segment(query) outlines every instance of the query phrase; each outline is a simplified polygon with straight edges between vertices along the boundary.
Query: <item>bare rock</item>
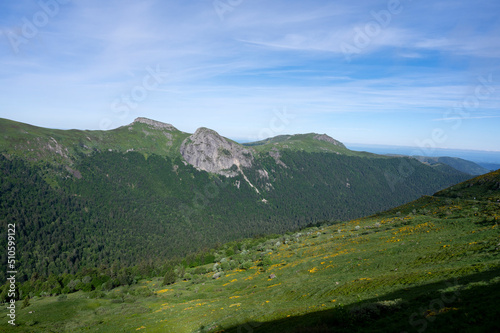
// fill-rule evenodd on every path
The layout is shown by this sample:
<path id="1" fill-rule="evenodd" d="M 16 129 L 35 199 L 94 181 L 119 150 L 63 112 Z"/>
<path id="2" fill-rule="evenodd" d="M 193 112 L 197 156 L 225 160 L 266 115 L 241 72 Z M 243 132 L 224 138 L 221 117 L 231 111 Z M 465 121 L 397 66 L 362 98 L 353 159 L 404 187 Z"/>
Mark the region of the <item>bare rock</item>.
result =
<path id="1" fill-rule="evenodd" d="M 261 169 L 257 170 L 261 179 L 263 179 L 261 178 L 269 179 L 269 175 L 267 171 L 266 170 L 262 170 Z"/>
<path id="2" fill-rule="evenodd" d="M 281 154 L 280 156 L 279 150 L 275 147 L 273 147 L 269 153 L 270 156 L 274 158 L 275 162 L 279 165 L 283 166 L 284 168 L 288 168 L 287 165 L 280 160 Z"/>
<path id="3" fill-rule="evenodd" d="M 180 150 L 181 154 L 187 162 L 197 168 L 211 173 L 215 173 L 231 177 L 236 176 L 241 167 L 251 167 L 254 158 L 252 152 L 248 149 L 219 135 L 218 133 L 210 129 L 202 127 L 197 129 L 195 133 L 184 140 L 181 145 Z"/>

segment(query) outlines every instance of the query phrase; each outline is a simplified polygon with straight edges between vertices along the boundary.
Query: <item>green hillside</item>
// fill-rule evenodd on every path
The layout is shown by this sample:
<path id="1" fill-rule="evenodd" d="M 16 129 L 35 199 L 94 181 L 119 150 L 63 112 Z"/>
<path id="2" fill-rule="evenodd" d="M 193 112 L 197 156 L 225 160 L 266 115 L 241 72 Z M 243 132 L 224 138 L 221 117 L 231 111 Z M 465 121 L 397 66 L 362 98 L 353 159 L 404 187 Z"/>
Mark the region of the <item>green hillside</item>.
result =
<path id="1" fill-rule="evenodd" d="M 3 133 L 0 149 L 0 221 L 4 231 L 8 224 L 16 223 L 16 246 L 21 250 L 18 255 L 17 278 L 24 296 L 69 293 L 79 290 L 109 289 L 153 276 L 164 275 L 172 264 L 176 265 L 188 254 L 183 264 L 187 267 L 211 262 L 213 253 L 206 250 L 217 245 L 259 235 L 282 234 L 320 223 L 334 223 L 362 217 L 394 207 L 468 179 L 467 175 L 445 165 L 434 168 L 408 158 L 391 158 L 368 154 L 349 153 L 341 143 L 325 135 L 313 134 L 298 135 L 284 140 L 288 143 L 281 147 L 269 146 L 257 151 L 244 148 L 219 136 L 215 131 L 202 130 L 192 135 L 178 131 L 171 125 L 139 117 L 134 123 L 111 131 L 65 131 L 39 128 L 6 120 L 0 121 Z M 197 143 L 190 147 L 190 161 L 202 164 L 213 157 L 197 152 L 197 146 L 219 154 L 231 162 L 232 177 L 207 172 L 188 163 L 181 150 L 194 136 Z M 6 281 L 7 253 L 1 253 L 0 281 Z M 1 237 L 0 247 L 7 247 L 7 237 Z M 242 164 L 232 156 L 241 156 L 246 164 Z M 238 149 L 245 149 L 244 154 L 236 155 Z M 217 144 L 224 144 L 230 151 Z"/>
<path id="2" fill-rule="evenodd" d="M 33 166 L 21 159 L 0 156 L 1 191 L 0 219 L 3 225 L 17 220 L 20 237 L 17 245 L 24 249 L 22 256 L 23 265 L 19 268 L 21 282 L 30 279 L 35 273 L 46 278 L 51 274 L 76 273 L 84 267 L 103 267 L 105 271 L 116 262 L 122 267 L 160 263 L 177 255 L 182 255 L 221 243 L 259 234 L 282 233 L 322 221 L 347 220 L 390 208 L 464 179 L 463 175 L 437 172 L 416 161 L 407 160 L 415 171 L 406 178 L 385 178 L 386 174 L 399 175 L 400 159 L 369 159 L 331 154 L 316 154 L 297 152 L 284 152 L 281 159 L 288 167 L 278 166 L 272 158 L 262 159 L 256 167 L 245 171 L 249 181 L 261 190 L 256 192 L 241 175 L 230 179 L 198 171 L 180 159 L 152 155 L 146 159 L 141 153 L 101 152 L 75 161 L 71 168 L 74 176 L 69 176 L 66 167 L 53 168 L 42 165 Z M 268 170 L 268 178 L 262 178 L 257 170 Z M 7 239 L 1 238 L 0 245 L 4 245 Z"/>
<path id="3" fill-rule="evenodd" d="M 453 157 L 439 157 L 417 156 L 411 156 L 424 163 L 431 165 L 444 164 L 452 167 L 462 172 L 473 175 L 481 175 L 490 172 L 490 170 L 486 169 L 475 163 L 470 161 L 459 158 Z"/>
<path id="4" fill-rule="evenodd" d="M 498 332 L 500 310 L 497 305 L 500 294 L 500 236 L 498 224 L 500 209 L 498 199 L 500 175 L 497 171 L 379 214 L 346 222 L 319 226 L 264 239 L 248 239 L 226 244 L 214 250 L 212 263 L 189 268 L 179 265 L 171 268 L 165 277 L 143 280 L 138 283 L 108 291 L 99 288 L 90 292 L 81 291 L 65 296 L 31 298 L 29 307 L 21 309 L 21 301 L 17 312 L 18 327 L 14 330 L 3 321 L 0 327 L 7 331 L 26 332 L 107 332 L 130 331 L 167 332 L 452 332 Z M 3 306 L 0 315 L 5 318 L 6 310 Z"/>
<path id="5" fill-rule="evenodd" d="M 293 151 L 312 152 L 324 152 L 355 156 L 371 157 L 384 158 L 384 156 L 372 154 L 364 152 L 357 152 L 347 149 L 344 144 L 325 135 L 321 135 L 314 133 L 307 133 L 309 134 L 281 135 L 256 142 L 244 143 L 243 145 L 254 149 L 259 152 L 264 153 L 274 150 L 282 150 L 284 149 Z"/>
<path id="6" fill-rule="evenodd" d="M 436 196 L 441 196 L 473 200 L 484 200 L 500 203 L 500 180 L 498 176 L 500 174 L 500 170 L 497 170 L 484 175 L 479 176 L 470 180 L 453 186 L 437 193 Z"/>
<path id="7" fill-rule="evenodd" d="M 164 156 L 175 157 L 179 156 L 179 148 L 181 143 L 189 134 L 180 131 L 170 125 L 152 121 L 153 125 L 136 121 L 128 126 L 123 126 L 113 130 L 103 131 L 62 130 L 43 128 L 0 118 L 0 148 L 2 152 L 11 155 L 18 156 L 33 162 L 49 162 L 53 164 L 61 164 L 70 166 L 82 155 L 86 156 L 95 153 L 110 151 L 120 152 L 137 151 L 147 156 L 153 154 Z M 156 127 L 159 125 L 168 125 L 168 128 Z"/>

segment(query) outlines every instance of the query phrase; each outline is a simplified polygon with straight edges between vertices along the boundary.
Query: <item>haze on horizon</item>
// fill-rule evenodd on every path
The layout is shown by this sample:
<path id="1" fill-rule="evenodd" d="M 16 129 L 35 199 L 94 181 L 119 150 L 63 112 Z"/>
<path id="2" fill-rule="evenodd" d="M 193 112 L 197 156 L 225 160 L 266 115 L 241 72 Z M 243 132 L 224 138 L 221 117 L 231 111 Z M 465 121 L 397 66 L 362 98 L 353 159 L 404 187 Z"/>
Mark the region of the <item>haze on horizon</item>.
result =
<path id="1" fill-rule="evenodd" d="M 125 125 L 142 116 L 169 123 L 186 132 L 193 132 L 200 126 L 212 128 L 227 137 L 253 141 L 276 135 L 314 132 L 327 134 L 343 142 L 386 145 L 421 146 L 428 144 L 441 148 L 499 151 L 500 137 L 500 38 L 500 3 L 488 1 L 438 1 L 430 3 L 406 0 L 372 1 L 309 1 L 213 0 L 190 3 L 175 1 L 113 1 L 24 0 L 0 4 L 0 81 L 1 117 L 49 128 L 110 129 Z"/>

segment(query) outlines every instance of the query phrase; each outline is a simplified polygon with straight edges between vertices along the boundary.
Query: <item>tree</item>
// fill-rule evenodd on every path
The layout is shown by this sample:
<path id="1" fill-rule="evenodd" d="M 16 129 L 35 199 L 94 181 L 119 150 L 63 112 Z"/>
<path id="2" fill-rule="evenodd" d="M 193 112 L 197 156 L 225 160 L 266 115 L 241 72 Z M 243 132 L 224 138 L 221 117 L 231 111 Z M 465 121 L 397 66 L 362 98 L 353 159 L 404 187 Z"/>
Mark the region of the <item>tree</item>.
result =
<path id="1" fill-rule="evenodd" d="M 174 270 L 170 268 L 171 269 L 168 269 L 164 277 L 163 281 L 163 285 L 169 285 L 175 283 L 176 279 L 176 274 Z"/>
<path id="2" fill-rule="evenodd" d="M 22 306 L 22 310 L 23 309 L 27 307 L 31 305 L 30 304 L 29 298 L 27 295 L 24 299 Z"/>

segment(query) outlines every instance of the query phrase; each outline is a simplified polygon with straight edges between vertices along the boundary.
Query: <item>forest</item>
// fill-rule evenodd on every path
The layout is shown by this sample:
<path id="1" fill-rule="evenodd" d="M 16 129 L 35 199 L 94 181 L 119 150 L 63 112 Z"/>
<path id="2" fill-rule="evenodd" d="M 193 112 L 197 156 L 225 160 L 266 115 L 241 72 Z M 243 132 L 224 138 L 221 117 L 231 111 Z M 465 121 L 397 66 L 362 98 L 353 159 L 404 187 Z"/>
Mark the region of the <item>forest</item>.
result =
<path id="1" fill-rule="evenodd" d="M 26 292 L 56 294 L 82 290 L 92 290 L 133 283 L 142 277 L 163 275 L 170 267 L 181 264 L 187 267 L 212 261 L 211 252 L 220 244 L 245 238 L 291 232 L 309 225 L 321 223 L 331 224 L 372 214 L 404 203 L 462 181 L 470 177 L 451 168 L 432 168 L 412 159 L 390 158 L 367 158 L 326 153 L 311 153 L 283 150 L 280 160 L 287 166 L 279 165 L 271 156 L 261 156 L 252 167 L 244 170 L 247 179 L 241 175 L 231 178 L 200 171 L 178 158 L 155 155 L 146 156 L 136 152 L 96 152 L 89 156 L 81 156 L 68 174 L 68 168 L 44 163 L 30 163 L 16 156 L 0 155 L 0 219 L 4 231 L 11 222 L 17 226 L 18 280 Z M 1 253 L 1 263 L 6 263 L 6 253 Z M 5 280 L 5 269 L 0 272 L 0 279 Z M 6 238 L 2 237 L 0 245 L 6 246 Z"/>

